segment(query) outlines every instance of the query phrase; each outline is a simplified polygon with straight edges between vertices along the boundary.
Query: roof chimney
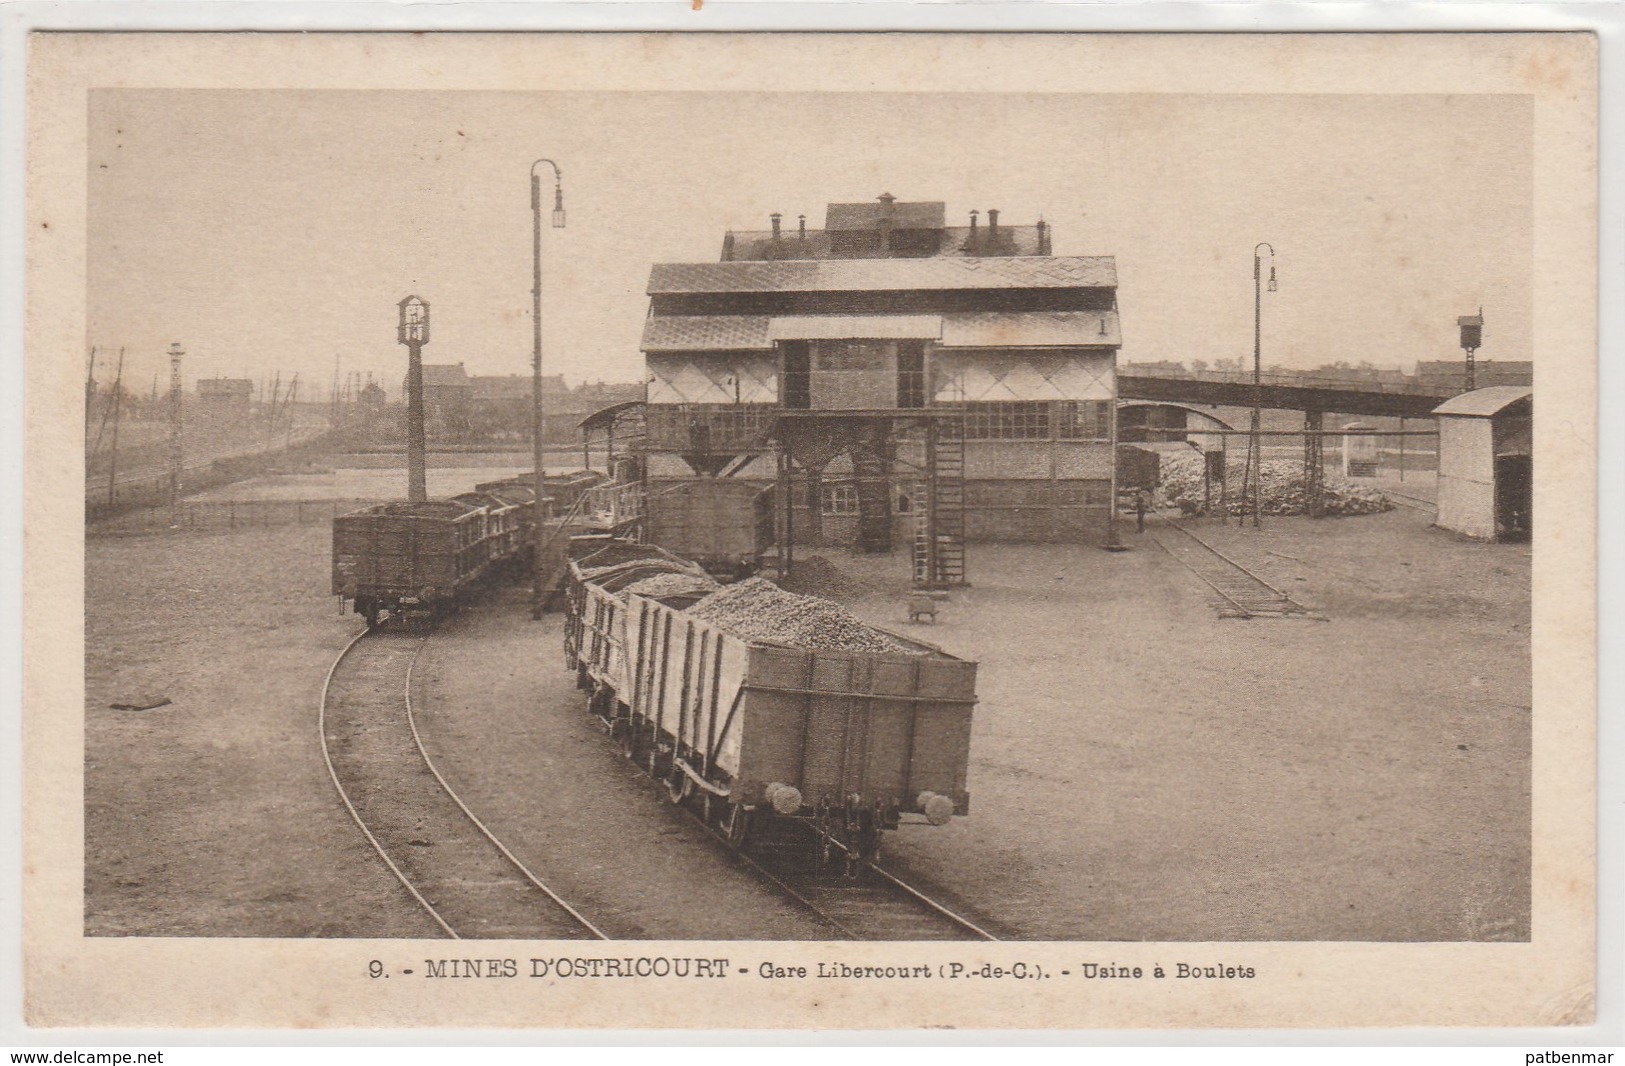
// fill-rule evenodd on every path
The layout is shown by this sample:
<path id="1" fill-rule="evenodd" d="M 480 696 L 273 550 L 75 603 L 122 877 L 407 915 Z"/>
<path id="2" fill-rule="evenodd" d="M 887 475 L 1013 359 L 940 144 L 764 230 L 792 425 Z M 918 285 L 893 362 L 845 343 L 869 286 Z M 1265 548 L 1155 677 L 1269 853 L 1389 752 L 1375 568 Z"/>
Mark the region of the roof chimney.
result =
<path id="1" fill-rule="evenodd" d="M 1040 255 L 1051 255 L 1051 250 L 1049 228 L 1041 217 L 1037 223 L 1038 247 L 1036 252 Z"/>
<path id="2" fill-rule="evenodd" d="M 734 256 L 735 237 L 733 232 L 730 230 L 725 233 L 722 260 L 725 262 L 733 260 Z"/>
<path id="3" fill-rule="evenodd" d="M 798 216 L 798 239 L 804 242 L 806 238 L 806 217 L 804 213 Z"/>
<path id="4" fill-rule="evenodd" d="M 895 201 L 896 199 L 890 192 L 881 194 L 878 198 L 879 202 L 887 206 L 889 208 Z"/>
<path id="5" fill-rule="evenodd" d="M 988 209 L 989 237 L 991 241 L 997 233 L 999 211 L 996 209 Z"/>
<path id="6" fill-rule="evenodd" d="M 782 216 L 779 212 L 774 212 L 770 215 L 772 230 L 772 236 L 775 241 L 780 239 L 781 220 Z"/>

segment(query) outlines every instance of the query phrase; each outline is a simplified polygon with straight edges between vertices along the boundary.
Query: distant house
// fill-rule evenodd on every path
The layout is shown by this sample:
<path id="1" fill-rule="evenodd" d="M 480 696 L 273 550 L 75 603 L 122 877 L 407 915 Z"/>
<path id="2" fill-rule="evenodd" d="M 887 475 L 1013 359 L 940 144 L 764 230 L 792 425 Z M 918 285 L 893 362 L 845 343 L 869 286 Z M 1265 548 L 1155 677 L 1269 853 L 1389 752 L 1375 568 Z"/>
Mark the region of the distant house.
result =
<path id="1" fill-rule="evenodd" d="M 200 402 L 211 408 L 247 408 L 251 402 L 253 390 L 252 382 L 247 379 L 219 378 L 198 379 L 196 386 L 196 393 Z"/>
<path id="2" fill-rule="evenodd" d="M 470 380 L 461 362 L 455 365 L 427 364 L 422 367 L 424 418 L 426 434 L 443 438 L 460 437 L 466 434 L 469 423 Z M 404 400 L 408 394 L 408 379 L 403 377 L 401 394 Z"/>
<path id="3" fill-rule="evenodd" d="M 533 411 L 533 378 L 529 375 L 512 374 L 499 376 L 477 376 L 468 378 L 470 408 L 469 415 L 471 435 L 483 439 L 529 437 Z M 568 391 L 561 375 L 543 375 L 544 407 L 550 411 L 557 406 L 557 395 Z M 550 428 L 549 438 L 557 436 Z"/>

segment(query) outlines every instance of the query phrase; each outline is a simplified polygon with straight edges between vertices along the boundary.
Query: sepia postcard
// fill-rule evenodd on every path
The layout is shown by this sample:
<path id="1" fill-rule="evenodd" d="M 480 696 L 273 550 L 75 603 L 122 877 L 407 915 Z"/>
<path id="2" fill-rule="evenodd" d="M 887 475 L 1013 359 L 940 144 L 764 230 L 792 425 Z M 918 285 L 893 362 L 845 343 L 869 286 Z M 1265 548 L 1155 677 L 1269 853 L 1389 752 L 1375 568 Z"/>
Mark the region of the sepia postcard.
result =
<path id="1" fill-rule="evenodd" d="M 1597 44 L 1588 33 L 1251 35 L 864 33 L 189 34 L 36 32 L 28 47 L 24 768 L 24 1020 L 39 1028 L 1136 1029 L 1585 1026 L 1595 1019 Z"/>

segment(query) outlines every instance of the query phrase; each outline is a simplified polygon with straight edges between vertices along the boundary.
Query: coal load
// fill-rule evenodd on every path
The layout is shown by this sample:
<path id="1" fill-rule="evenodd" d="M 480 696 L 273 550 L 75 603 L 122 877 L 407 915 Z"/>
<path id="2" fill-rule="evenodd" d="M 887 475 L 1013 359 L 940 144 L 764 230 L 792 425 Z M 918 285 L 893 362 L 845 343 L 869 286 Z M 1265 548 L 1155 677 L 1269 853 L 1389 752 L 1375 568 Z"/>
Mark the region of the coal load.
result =
<path id="1" fill-rule="evenodd" d="M 670 572 L 647 577 L 628 585 L 625 591 L 643 596 L 655 598 L 701 593 L 707 595 L 723 587 L 707 575 L 699 575 L 683 572 Z"/>
<path id="2" fill-rule="evenodd" d="M 842 606 L 825 599 L 786 592 L 763 578 L 752 578 L 716 591 L 689 608 L 687 614 L 746 640 L 761 641 L 805 649 L 862 652 L 925 654 L 922 650 L 904 644 L 858 620 Z"/>
<path id="3" fill-rule="evenodd" d="M 1289 516 L 1306 514 L 1308 509 L 1302 462 L 1298 460 L 1270 459 L 1261 462 L 1259 481 L 1260 512 L 1265 515 Z M 1200 513 L 1204 504 L 1204 463 L 1201 454 L 1163 455 L 1161 467 L 1161 493 L 1165 502 L 1188 514 Z M 1323 497 L 1326 516 L 1344 516 L 1377 513 L 1394 509 L 1393 503 L 1380 491 L 1329 476 L 1325 480 Z M 1243 500 L 1244 464 L 1231 462 L 1226 471 L 1228 491 L 1224 513 L 1239 515 L 1247 508 Z M 1219 510 L 1219 489 L 1216 483 L 1212 487 L 1211 507 Z"/>

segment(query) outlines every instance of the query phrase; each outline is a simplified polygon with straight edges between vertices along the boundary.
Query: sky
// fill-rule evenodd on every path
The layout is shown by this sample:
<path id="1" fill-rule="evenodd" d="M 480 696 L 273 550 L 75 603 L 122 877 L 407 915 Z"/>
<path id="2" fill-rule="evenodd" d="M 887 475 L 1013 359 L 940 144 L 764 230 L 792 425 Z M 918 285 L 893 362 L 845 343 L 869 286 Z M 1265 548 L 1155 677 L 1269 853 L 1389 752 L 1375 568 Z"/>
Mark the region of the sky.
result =
<path id="1" fill-rule="evenodd" d="M 1455 317 L 1485 309 L 1483 359 L 1531 359 L 1532 106 L 1525 96 L 1317 95 L 450 92 L 96 89 L 90 96 L 87 354 L 100 347 L 98 377 L 110 375 L 109 352 L 124 347 L 126 379 L 141 390 L 166 366 L 171 341 L 187 349 L 185 377 L 300 375 L 301 397 L 326 398 L 335 374 L 373 374 L 394 396 L 407 360 L 394 335 L 398 300 L 417 293 L 433 308 L 425 363 L 463 363 L 471 374 L 530 373 L 531 161 L 545 155 L 561 165 L 568 227 L 543 229 L 544 369 L 576 381 L 642 381 L 641 335 L 651 263 L 717 260 L 726 229 L 766 229 L 771 211 L 821 227 L 826 203 L 894 194 L 901 200 L 945 200 L 950 225 L 993 207 L 1007 224 L 1052 223 L 1054 254 L 1116 257 L 1125 361 L 1252 359 L 1254 248 L 1272 244 L 1280 288 L 1263 296 L 1263 361 L 1286 367 L 1460 358 Z"/>

